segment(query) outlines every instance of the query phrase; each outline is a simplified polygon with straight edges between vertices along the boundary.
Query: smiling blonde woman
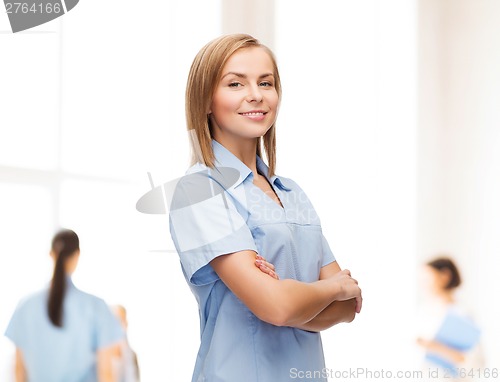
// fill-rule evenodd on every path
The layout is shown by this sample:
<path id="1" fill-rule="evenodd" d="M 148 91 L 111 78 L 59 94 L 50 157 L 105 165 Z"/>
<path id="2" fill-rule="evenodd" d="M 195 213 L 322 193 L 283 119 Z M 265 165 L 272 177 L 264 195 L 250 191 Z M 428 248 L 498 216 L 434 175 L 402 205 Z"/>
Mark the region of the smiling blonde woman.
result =
<path id="1" fill-rule="evenodd" d="M 293 372 L 308 373 L 311 381 L 326 381 L 324 360 L 320 332 L 340 322 L 350 322 L 361 309 L 362 298 L 359 286 L 348 270 L 341 270 L 322 233 L 320 221 L 311 203 L 300 187 L 290 179 L 275 174 L 276 156 L 276 121 L 281 95 L 281 85 L 276 61 L 271 51 L 248 34 L 226 35 L 210 42 L 197 54 L 190 71 L 186 93 L 186 112 L 188 128 L 191 134 L 194 164 L 177 184 L 170 205 L 170 228 L 185 277 L 200 307 L 201 341 L 192 381 L 257 382 L 290 381 Z M 268 164 L 263 161 L 263 145 Z"/>

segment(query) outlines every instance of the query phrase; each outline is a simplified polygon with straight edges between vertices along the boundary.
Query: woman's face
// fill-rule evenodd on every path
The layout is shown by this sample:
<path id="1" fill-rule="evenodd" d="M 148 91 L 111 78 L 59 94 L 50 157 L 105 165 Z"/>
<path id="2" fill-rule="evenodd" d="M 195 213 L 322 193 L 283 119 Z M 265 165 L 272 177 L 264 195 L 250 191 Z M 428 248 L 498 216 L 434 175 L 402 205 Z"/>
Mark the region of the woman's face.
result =
<path id="1" fill-rule="evenodd" d="M 279 103 L 278 95 L 275 87 L 274 68 L 271 58 L 264 49 L 257 47 L 239 49 L 229 58 L 223 69 L 221 79 L 214 92 L 210 112 L 212 131 L 215 139 L 222 136 L 234 138 L 253 139 L 263 136 L 275 122 Z"/>
<path id="2" fill-rule="evenodd" d="M 434 293 L 438 293 L 442 292 L 446 290 L 446 285 L 448 285 L 450 277 L 449 272 L 444 271 L 440 271 L 430 266 L 425 266 L 425 278 L 428 284 L 430 291 Z"/>

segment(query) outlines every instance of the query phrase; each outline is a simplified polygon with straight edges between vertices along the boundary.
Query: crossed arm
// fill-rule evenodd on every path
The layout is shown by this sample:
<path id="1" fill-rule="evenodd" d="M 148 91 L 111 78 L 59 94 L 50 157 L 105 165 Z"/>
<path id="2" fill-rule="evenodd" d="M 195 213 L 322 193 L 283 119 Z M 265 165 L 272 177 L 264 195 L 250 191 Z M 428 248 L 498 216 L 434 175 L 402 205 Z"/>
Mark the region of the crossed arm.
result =
<path id="1" fill-rule="evenodd" d="M 361 292 L 356 280 L 351 277 L 348 270 L 341 270 L 336 261 L 322 268 L 319 281 L 307 283 L 289 279 L 281 280 L 273 277 L 272 273 L 255 266 L 256 254 L 252 251 L 242 251 L 226 255 L 220 256 L 210 262 L 210 263 L 221 279 L 236 296 L 258 317 L 262 320 L 277 326 L 290 326 L 311 331 L 321 331 L 338 323 L 352 321 L 355 314 L 360 312 L 362 301 Z"/>
<path id="2" fill-rule="evenodd" d="M 310 321 L 299 327 L 301 329 L 318 332 L 329 328 L 339 323 L 346 322 L 350 322 L 354 320 L 356 313 L 360 312 L 356 310 L 357 298 L 350 298 L 352 299 L 341 301 L 334 301 L 329 305 Z M 336 261 L 321 268 L 319 280 L 331 277 L 341 271 L 340 267 Z"/>

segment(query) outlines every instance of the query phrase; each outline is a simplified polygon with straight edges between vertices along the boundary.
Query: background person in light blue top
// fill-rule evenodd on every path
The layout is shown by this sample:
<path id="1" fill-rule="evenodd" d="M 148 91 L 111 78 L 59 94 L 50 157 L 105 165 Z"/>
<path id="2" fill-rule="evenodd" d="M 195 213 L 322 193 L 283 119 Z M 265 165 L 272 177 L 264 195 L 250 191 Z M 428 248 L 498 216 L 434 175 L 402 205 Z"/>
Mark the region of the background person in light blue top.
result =
<path id="1" fill-rule="evenodd" d="M 426 292 L 424 305 L 418 321 L 422 328 L 427 327 L 417 340 L 418 345 L 425 351 L 425 358 L 421 368 L 428 377 L 430 381 L 460 381 L 464 382 L 478 380 L 484 367 L 484 356 L 481 344 L 481 331 L 471 312 L 464 308 L 463 303 L 456 296 L 457 289 L 462 286 L 462 276 L 456 263 L 450 256 L 442 255 L 426 262 L 422 281 L 427 281 L 419 289 Z"/>
<path id="2" fill-rule="evenodd" d="M 103 382 L 114 381 L 111 358 L 116 344 L 125 336 L 122 328 L 106 303 L 101 299 L 81 291 L 74 286 L 70 277 L 77 265 L 80 253 L 78 236 L 72 230 L 62 230 L 53 237 L 51 255 L 54 260 L 54 272 L 50 288 L 41 291 L 21 301 L 15 311 L 7 328 L 5 335 L 13 341 L 16 347 L 16 358 L 15 373 L 17 382 Z"/>
<path id="3" fill-rule="evenodd" d="M 348 270 L 341 271 L 322 233 L 319 219 L 310 201 L 298 185 L 289 179 L 275 175 L 275 124 L 281 93 L 281 85 L 275 60 L 270 50 L 249 35 L 230 35 L 221 37 L 206 45 L 195 58 L 189 75 L 186 94 L 186 117 L 196 164 L 177 183 L 169 204 L 170 228 L 185 277 L 199 304 L 201 342 L 192 381 L 225 382 L 278 382 L 291 380 L 326 381 L 324 356 L 319 332 L 341 322 L 350 322 L 361 308 L 361 291 Z M 261 159 L 261 141 L 265 148 L 268 165 Z"/>

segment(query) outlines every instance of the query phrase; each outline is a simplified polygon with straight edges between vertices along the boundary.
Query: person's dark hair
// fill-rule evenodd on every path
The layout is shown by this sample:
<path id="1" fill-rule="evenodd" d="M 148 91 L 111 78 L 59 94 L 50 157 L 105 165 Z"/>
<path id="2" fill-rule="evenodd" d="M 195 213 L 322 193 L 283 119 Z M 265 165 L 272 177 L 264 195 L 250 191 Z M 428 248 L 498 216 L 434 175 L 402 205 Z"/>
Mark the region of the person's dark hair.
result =
<path id="1" fill-rule="evenodd" d="M 456 265 L 450 258 L 444 257 L 440 257 L 428 262 L 427 265 L 440 272 L 447 272 L 450 276 L 449 280 L 447 285 L 445 285 L 444 289 L 449 290 L 456 288 L 461 284 L 461 278 L 460 273 Z"/>
<path id="2" fill-rule="evenodd" d="M 63 303 L 66 290 L 66 283 L 65 266 L 66 260 L 78 250 L 79 250 L 79 239 L 77 235 L 73 230 L 64 229 L 57 232 L 52 241 L 51 249 L 55 256 L 55 265 L 48 300 L 48 313 L 50 320 L 55 327 L 62 327 L 63 307 Z"/>

